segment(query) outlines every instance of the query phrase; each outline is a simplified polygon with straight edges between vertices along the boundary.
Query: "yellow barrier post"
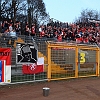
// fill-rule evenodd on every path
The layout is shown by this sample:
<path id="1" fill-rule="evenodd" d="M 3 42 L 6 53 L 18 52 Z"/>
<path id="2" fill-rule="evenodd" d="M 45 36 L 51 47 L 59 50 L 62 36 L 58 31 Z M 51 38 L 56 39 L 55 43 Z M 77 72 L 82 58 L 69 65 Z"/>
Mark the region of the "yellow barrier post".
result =
<path id="1" fill-rule="evenodd" d="M 100 48 L 98 48 L 98 77 L 100 73 L 99 70 L 99 69 L 100 65 L 99 67 L 100 61 L 99 63 L 100 59 Z"/>
<path id="2" fill-rule="evenodd" d="M 50 44 L 48 44 L 48 74 L 47 78 L 48 76 L 48 81 L 52 80 L 51 79 L 51 50 L 50 46 L 49 48 Z"/>
<path id="3" fill-rule="evenodd" d="M 75 78 L 78 78 L 78 47 L 76 45 L 75 56 Z"/>
<path id="4" fill-rule="evenodd" d="M 100 52 L 98 47 L 96 54 L 96 75 L 99 76 L 99 60 L 100 58 L 99 57 L 100 53 L 99 55 Z"/>
<path id="5" fill-rule="evenodd" d="M 99 49 L 99 56 L 98 61 L 99 59 L 98 64 L 100 70 L 100 47 Z M 100 72 L 99 73 L 100 75 Z"/>

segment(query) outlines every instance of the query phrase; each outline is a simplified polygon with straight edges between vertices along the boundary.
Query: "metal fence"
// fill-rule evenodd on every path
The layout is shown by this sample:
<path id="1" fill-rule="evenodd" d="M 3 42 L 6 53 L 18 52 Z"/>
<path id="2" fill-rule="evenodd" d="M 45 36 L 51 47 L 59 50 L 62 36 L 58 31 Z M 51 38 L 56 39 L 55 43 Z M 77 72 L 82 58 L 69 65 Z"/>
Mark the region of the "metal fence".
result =
<path id="1" fill-rule="evenodd" d="M 99 68 L 100 68 L 99 64 L 100 60 L 99 57 L 100 55 L 98 46 L 94 45 L 89 45 L 72 43 L 62 42 L 53 42 L 56 41 L 52 38 L 35 38 L 37 37 L 32 38 L 31 36 L 26 36 L 22 35 L 17 37 L 11 45 L 11 41 L 13 41 L 8 36 L 2 35 L 0 39 L 1 44 L 0 46 L 4 48 L 7 47 L 12 48 L 12 52 L 11 71 L 11 83 L 17 83 L 37 81 L 47 81 L 63 79 L 72 78 L 84 77 L 93 76 L 99 76 Z M 26 75 L 22 73 L 22 64 L 16 64 L 16 44 L 17 42 L 28 43 L 33 43 L 38 49 L 38 57 L 44 57 L 44 72 L 37 74 L 26 74 Z"/>
<path id="2" fill-rule="evenodd" d="M 11 56 L 15 58 L 12 58 L 12 73 L 11 74 L 12 80 L 11 78 L 12 82 L 13 83 L 17 82 L 17 83 L 21 82 L 25 82 L 40 81 L 47 81 L 47 66 L 48 68 L 47 64 L 48 66 L 47 61 L 47 51 L 46 47 L 47 49 L 46 43 L 47 42 L 41 39 L 37 39 L 39 38 L 35 39 L 31 38 L 33 37 L 24 38 L 24 36 L 22 37 L 23 38 L 19 37 L 20 38 L 25 42 L 26 43 L 33 43 L 34 44 L 37 49 L 38 47 L 38 57 L 44 57 L 44 72 L 36 74 L 23 74 L 22 72 L 22 68 L 23 64 L 19 64 L 13 63 L 13 60 L 15 63 L 16 59 L 16 55 L 15 57 L 16 52 L 14 48 L 13 51 L 13 55 Z M 26 39 L 30 38 L 29 39 L 29 40 Z"/>
<path id="3" fill-rule="evenodd" d="M 61 42 L 63 43 L 59 42 L 61 43 L 55 42 L 57 43 L 53 42 L 50 42 L 48 45 L 48 60 L 49 58 L 48 65 L 48 77 L 49 81 L 52 80 L 66 79 L 71 78 L 85 77 L 94 76 L 99 76 L 99 48 L 97 46 L 82 44 L 67 43 Z"/>

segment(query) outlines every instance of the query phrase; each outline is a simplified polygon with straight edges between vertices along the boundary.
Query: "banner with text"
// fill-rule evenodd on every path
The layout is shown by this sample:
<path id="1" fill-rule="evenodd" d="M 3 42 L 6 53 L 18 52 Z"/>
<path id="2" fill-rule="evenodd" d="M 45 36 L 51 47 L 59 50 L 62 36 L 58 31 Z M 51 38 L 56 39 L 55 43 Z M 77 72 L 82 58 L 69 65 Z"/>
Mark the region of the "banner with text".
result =
<path id="1" fill-rule="evenodd" d="M 0 48 L 0 82 L 7 82 L 7 83 L 11 82 L 11 49 L 9 48 Z"/>

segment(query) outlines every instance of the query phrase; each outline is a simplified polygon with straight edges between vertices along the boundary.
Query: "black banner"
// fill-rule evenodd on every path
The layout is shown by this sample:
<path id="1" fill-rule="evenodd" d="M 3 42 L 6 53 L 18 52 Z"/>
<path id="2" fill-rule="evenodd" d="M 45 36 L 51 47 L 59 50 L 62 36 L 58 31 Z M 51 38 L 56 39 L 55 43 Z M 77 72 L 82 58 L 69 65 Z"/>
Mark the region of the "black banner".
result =
<path id="1" fill-rule="evenodd" d="M 38 57 L 38 51 L 33 44 L 19 43 L 17 43 L 16 46 L 16 61 L 17 65 L 19 62 L 19 64 L 32 63 L 36 63 L 38 58 L 37 55 Z"/>

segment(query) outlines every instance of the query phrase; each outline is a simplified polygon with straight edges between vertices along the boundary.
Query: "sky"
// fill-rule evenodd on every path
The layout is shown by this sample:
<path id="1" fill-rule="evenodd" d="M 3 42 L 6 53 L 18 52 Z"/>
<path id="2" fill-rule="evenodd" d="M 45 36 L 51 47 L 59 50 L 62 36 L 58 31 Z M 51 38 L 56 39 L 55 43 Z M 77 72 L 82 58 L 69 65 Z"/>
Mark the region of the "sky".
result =
<path id="1" fill-rule="evenodd" d="M 51 19 L 52 18 L 58 20 L 58 21 L 71 23 L 75 21 L 75 19 L 79 17 L 82 11 L 83 10 L 87 9 L 91 10 L 95 10 L 99 12 L 100 12 L 100 0 L 42 0 L 44 1 L 47 13 L 49 13 Z"/>

